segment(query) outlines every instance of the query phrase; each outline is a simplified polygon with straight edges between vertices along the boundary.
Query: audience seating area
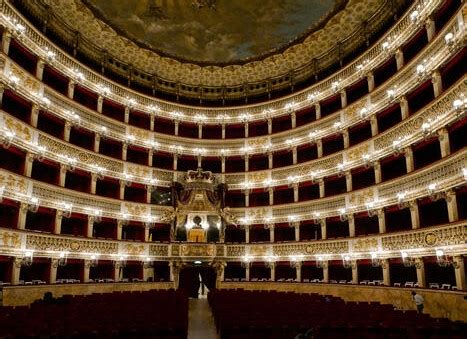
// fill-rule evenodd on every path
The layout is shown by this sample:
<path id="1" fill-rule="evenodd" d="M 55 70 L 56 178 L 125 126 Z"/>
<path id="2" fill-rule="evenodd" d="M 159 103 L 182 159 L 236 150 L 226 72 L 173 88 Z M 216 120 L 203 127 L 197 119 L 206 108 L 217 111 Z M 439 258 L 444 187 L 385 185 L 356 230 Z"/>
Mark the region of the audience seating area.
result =
<path id="1" fill-rule="evenodd" d="M 340 298 L 315 294 L 303 294 L 288 292 L 265 291 L 225 290 L 213 290 L 207 295 L 221 339 L 274 338 L 359 338 L 463 338 L 467 329 L 466 323 L 448 321 L 447 319 L 435 319 L 426 314 L 419 314 L 415 311 L 407 311 L 395 310 L 393 306 L 374 302 L 365 303 L 347 302 Z"/>
<path id="2" fill-rule="evenodd" d="M 153 290 L 149 291 L 101 293 L 88 295 L 66 296 L 56 299 L 44 297 L 44 300 L 37 301 L 29 306 L 11 307 L 0 307 L 0 338 L 79 338 L 98 337 L 139 338 L 143 337 L 156 338 L 168 338 L 175 339 L 187 337 L 188 323 L 188 298 L 183 292 L 172 290 Z"/>

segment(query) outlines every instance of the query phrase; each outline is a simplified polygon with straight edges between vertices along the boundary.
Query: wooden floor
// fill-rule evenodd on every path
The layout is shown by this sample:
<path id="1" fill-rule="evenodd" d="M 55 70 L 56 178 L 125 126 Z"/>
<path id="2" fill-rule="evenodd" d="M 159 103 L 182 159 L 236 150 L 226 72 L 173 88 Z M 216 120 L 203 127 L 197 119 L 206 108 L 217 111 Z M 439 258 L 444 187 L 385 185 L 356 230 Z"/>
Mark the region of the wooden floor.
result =
<path id="1" fill-rule="evenodd" d="M 188 339 L 218 339 L 215 326 L 214 321 L 211 310 L 208 303 L 207 299 L 203 298 L 204 299 L 189 299 L 189 316 L 188 335 Z"/>

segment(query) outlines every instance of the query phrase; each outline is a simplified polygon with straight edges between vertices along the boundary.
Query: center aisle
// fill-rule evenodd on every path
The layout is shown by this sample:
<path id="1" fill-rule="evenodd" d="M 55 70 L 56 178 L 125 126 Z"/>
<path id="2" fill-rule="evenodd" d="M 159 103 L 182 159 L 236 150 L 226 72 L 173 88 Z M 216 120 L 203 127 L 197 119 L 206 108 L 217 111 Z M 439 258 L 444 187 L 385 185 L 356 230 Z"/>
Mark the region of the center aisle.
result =
<path id="1" fill-rule="evenodd" d="M 208 303 L 207 299 L 193 299 L 189 298 L 189 314 L 188 335 L 188 339 L 218 339 L 214 321 L 211 310 Z"/>

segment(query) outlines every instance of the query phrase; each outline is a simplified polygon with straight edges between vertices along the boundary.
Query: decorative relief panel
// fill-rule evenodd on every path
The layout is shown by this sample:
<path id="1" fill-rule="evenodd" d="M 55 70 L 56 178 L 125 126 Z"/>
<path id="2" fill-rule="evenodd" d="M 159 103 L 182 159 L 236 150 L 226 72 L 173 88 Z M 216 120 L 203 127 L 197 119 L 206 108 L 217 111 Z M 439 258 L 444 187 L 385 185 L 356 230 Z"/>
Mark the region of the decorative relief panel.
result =
<path id="1" fill-rule="evenodd" d="M 246 247 L 246 251 L 249 256 L 253 256 L 257 257 L 262 256 L 268 256 L 272 255 L 273 251 L 273 247 L 270 245 L 251 245 Z"/>
<path id="2" fill-rule="evenodd" d="M 33 138 L 33 130 L 23 123 L 21 123 L 17 120 L 12 118 L 6 114 L 2 114 L 1 116 L 3 121 L 3 127 L 15 133 L 16 137 L 20 140 L 28 142 L 32 142 Z"/>
<path id="3" fill-rule="evenodd" d="M 28 249 L 42 251 L 47 251 L 88 253 L 111 254 L 118 254 L 118 242 L 102 241 L 77 239 L 73 239 L 62 237 L 54 237 L 40 236 L 31 234 L 27 234 L 26 247 Z"/>
<path id="4" fill-rule="evenodd" d="M 286 256 L 299 255 L 303 255 L 307 253 L 307 245 L 302 243 L 300 244 L 276 245 L 274 245 L 273 250 L 273 255 L 278 256 Z"/>
<path id="5" fill-rule="evenodd" d="M 392 235 L 386 235 L 382 236 L 382 249 L 386 251 L 390 251 L 417 248 L 421 248 L 438 246 L 461 245 L 466 243 L 466 225 L 456 225 L 456 226 L 437 228 L 435 229 L 423 230 L 407 233 Z"/>
<path id="6" fill-rule="evenodd" d="M 217 252 L 216 249 L 216 245 L 205 245 L 187 244 L 183 244 L 181 245 L 180 246 L 180 256 L 202 257 L 212 257 L 216 256 Z"/>
<path id="7" fill-rule="evenodd" d="M 227 245 L 226 248 L 227 253 L 226 254 L 227 257 L 240 257 L 238 258 L 245 256 L 245 245 Z"/>
<path id="8" fill-rule="evenodd" d="M 169 246 L 167 245 L 154 245 L 150 244 L 149 247 L 149 255 L 154 256 L 160 257 L 164 257 L 168 256 L 169 252 L 168 254 Z"/>
<path id="9" fill-rule="evenodd" d="M 122 202 L 121 209 L 122 213 L 127 213 L 133 216 L 138 216 L 136 217 L 144 218 L 150 214 L 150 207 L 152 206 L 145 204 L 141 204 L 126 202 Z"/>
<path id="10" fill-rule="evenodd" d="M 334 241 L 330 242 L 329 241 L 325 242 L 317 242 L 306 245 L 306 254 L 318 255 L 327 254 L 340 254 L 349 252 L 349 246 L 348 241 Z"/>
<path id="11" fill-rule="evenodd" d="M 121 243 L 119 247 L 119 254 L 124 254 L 132 256 L 139 256 L 146 255 L 147 250 L 147 246 L 143 244 L 142 244 Z"/>
<path id="12" fill-rule="evenodd" d="M 376 238 L 368 238 L 364 239 L 350 240 L 351 245 L 353 252 L 363 252 L 367 253 L 372 252 L 377 252 L 378 250 L 378 239 Z"/>
<path id="13" fill-rule="evenodd" d="M 4 186 L 6 191 L 9 191 L 26 195 L 28 194 L 29 190 L 30 183 L 24 178 L 20 176 L 10 174 L 10 173 L 0 170 L 0 187 Z"/>
<path id="14" fill-rule="evenodd" d="M 0 246 L 4 248 L 10 248 L 19 249 L 21 246 L 21 237 L 19 233 L 6 231 L 0 231 Z"/>

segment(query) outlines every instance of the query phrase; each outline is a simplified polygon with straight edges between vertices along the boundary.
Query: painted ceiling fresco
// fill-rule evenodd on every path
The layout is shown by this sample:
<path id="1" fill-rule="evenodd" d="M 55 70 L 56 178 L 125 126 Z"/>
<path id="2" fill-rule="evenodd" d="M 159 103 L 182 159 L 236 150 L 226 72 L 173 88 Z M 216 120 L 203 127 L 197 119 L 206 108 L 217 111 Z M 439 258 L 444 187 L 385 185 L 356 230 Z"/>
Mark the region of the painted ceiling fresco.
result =
<path id="1" fill-rule="evenodd" d="M 180 59 L 203 63 L 230 63 L 255 59 L 280 50 L 312 31 L 343 6 L 345 0 L 83 0 L 94 12 L 97 16 L 110 25 L 119 33 L 124 35 L 143 46 Z"/>

